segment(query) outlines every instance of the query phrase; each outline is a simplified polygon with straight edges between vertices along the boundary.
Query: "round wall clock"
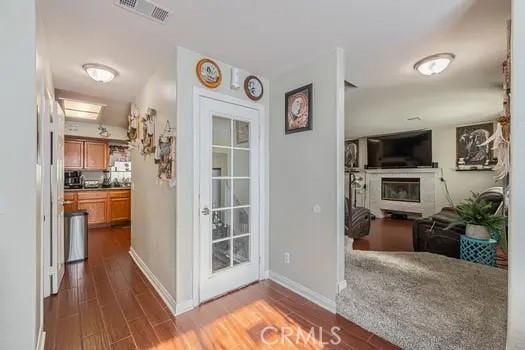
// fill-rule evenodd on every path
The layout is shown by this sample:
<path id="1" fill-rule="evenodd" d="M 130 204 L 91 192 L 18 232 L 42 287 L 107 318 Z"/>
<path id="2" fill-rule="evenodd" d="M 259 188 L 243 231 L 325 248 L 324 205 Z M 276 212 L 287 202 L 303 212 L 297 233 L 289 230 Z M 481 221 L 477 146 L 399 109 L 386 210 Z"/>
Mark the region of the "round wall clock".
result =
<path id="1" fill-rule="evenodd" d="M 218 65 L 213 61 L 209 59 L 205 58 L 200 60 L 197 64 L 196 69 L 196 73 L 199 80 L 203 85 L 209 88 L 217 88 L 221 84 L 222 80 L 222 74 Z"/>
<path id="2" fill-rule="evenodd" d="M 262 82 L 255 76 L 251 75 L 245 79 L 244 83 L 244 87 L 246 95 L 251 99 L 255 101 L 258 101 L 263 96 L 264 90 Z"/>

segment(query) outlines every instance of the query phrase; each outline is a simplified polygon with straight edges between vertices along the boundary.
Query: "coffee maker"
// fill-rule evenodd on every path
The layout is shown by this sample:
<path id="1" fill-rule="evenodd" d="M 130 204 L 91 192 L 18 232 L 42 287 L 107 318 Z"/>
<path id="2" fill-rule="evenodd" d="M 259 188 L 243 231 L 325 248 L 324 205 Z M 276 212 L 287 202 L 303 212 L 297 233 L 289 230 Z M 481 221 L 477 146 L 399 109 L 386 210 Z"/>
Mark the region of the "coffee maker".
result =
<path id="1" fill-rule="evenodd" d="M 79 189 L 83 187 L 82 180 L 82 175 L 80 171 L 65 171 L 64 174 L 64 188 L 67 189 Z"/>

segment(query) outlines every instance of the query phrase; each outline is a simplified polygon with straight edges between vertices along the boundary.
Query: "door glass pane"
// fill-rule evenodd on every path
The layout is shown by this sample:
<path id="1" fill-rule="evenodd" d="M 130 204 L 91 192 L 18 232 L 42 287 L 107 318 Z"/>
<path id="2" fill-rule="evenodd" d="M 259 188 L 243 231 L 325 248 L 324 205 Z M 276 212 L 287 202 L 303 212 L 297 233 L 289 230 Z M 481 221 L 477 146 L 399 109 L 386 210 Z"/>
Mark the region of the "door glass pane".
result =
<path id="1" fill-rule="evenodd" d="M 234 162 L 234 172 L 233 176 L 240 177 L 248 177 L 250 168 L 250 150 L 238 150 L 233 150 Z"/>
<path id="2" fill-rule="evenodd" d="M 233 235 L 235 236 L 245 234 L 250 232 L 250 219 L 249 215 L 250 208 L 238 208 L 233 210 Z"/>
<path id="3" fill-rule="evenodd" d="M 212 208 L 222 208 L 231 206 L 231 180 L 212 180 Z"/>
<path id="4" fill-rule="evenodd" d="M 221 148 L 213 147 L 213 155 L 212 168 L 213 166 L 212 175 L 214 177 L 221 177 L 230 176 L 231 172 L 231 149 L 225 148 Z"/>
<path id="5" fill-rule="evenodd" d="M 231 146 L 231 120 L 226 118 L 218 117 L 213 117 L 213 145 L 224 146 Z"/>
<path id="6" fill-rule="evenodd" d="M 230 236 L 231 226 L 230 222 L 231 220 L 231 210 L 222 210 L 218 211 L 212 211 L 212 239 L 215 240 L 222 239 Z"/>
<path id="7" fill-rule="evenodd" d="M 249 203 L 249 192 L 250 180 L 248 179 L 236 179 L 232 181 L 234 182 L 233 186 L 233 199 L 234 201 L 233 206 L 237 206 L 248 205 Z"/>
<path id="8" fill-rule="evenodd" d="M 249 242 L 250 243 L 250 236 L 246 236 L 242 237 L 233 239 L 233 261 L 234 265 L 241 264 L 250 260 L 249 254 L 250 250 Z"/>
<path id="9" fill-rule="evenodd" d="M 234 147 L 250 148 L 249 141 L 249 124 L 248 122 L 238 121 L 234 121 Z"/>
<path id="10" fill-rule="evenodd" d="M 215 272 L 222 269 L 230 266 L 230 254 L 231 240 L 227 240 L 219 242 L 212 244 L 212 271 Z"/>

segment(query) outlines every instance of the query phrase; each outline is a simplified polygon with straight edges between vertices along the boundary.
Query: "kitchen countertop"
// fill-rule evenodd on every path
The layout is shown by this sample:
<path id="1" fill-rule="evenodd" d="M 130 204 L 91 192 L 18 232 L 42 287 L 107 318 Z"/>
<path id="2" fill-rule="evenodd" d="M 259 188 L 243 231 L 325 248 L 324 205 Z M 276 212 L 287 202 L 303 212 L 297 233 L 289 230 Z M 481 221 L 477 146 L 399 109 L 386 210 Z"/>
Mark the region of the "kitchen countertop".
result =
<path id="1" fill-rule="evenodd" d="M 121 190 L 129 190 L 132 188 L 129 186 L 124 186 L 120 187 L 109 187 L 103 188 L 105 187 L 93 188 L 89 188 L 69 189 L 64 189 L 64 192 L 72 192 L 91 191 L 102 191 Z"/>

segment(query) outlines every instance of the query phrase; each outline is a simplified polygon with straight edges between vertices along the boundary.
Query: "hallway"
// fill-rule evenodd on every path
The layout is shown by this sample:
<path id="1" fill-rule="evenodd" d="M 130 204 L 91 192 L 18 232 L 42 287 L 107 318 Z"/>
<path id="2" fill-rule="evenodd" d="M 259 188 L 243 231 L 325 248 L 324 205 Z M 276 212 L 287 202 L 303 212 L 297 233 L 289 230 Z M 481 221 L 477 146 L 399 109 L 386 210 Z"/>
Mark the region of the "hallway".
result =
<path id="1" fill-rule="evenodd" d="M 175 318 L 134 263 L 128 253 L 130 242 L 130 228 L 113 228 L 91 230 L 89 238 L 89 259 L 85 262 L 68 265 L 59 294 L 45 299 L 45 313 L 46 349 L 67 350 L 86 349 L 254 349 L 258 348 L 313 349 L 397 349 L 390 344 L 341 317 L 334 315 L 275 283 L 268 281 L 257 283 L 210 302 Z M 342 328 L 338 333 L 341 340 L 339 345 L 329 344 L 333 326 Z M 291 327 L 284 341 L 277 332 L 282 327 Z M 261 333 L 266 333 L 267 346 L 261 342 Z M 262 331 L 268 326 L 273 326 L 270 332 Z M 312 327 L 314 337 L 308 338 Z"/>

